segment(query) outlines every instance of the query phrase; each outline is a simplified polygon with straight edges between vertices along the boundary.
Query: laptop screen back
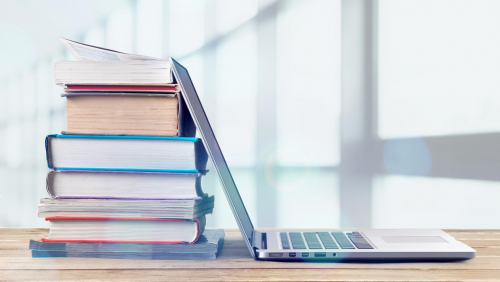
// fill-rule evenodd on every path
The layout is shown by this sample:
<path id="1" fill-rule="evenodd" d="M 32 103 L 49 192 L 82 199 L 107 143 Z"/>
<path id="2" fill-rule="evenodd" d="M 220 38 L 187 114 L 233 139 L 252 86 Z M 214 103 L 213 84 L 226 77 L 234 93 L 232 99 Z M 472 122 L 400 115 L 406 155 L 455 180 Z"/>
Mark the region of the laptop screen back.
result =
<path id="1" fill-rule="evenodd" d="M 221 184 L 233 213 L 244 238 L 246 238 L 245 242 L 253 257 L 254 255 L 252 247 L 252 239 L 254 228 L 245 207 L 231 174 L 215 136 L 192 82 L 187 70 L 172 58 L 173 69 L 174 75 L 180 87 L 181 92 L 198 130 L 199 131 L 207 152 L 211 159 L 215 169 L 218 174 Z"/>

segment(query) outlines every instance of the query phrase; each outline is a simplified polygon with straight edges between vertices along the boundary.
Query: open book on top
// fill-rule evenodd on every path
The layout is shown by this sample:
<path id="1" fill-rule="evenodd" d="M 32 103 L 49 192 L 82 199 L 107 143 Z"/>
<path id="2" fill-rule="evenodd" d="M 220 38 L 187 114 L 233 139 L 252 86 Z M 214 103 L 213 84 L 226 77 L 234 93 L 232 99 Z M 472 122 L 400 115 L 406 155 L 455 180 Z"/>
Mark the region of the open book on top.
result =
<path id="1" fill-rule="evenodd" d="M 57 61 L 54 67 L 54 76 L 56 84 L 64 86 L 66 91 L 70 92 L 91 91 L 122 92 L 164 92 L 173 93 L 178 92 L 178 88 L 173 82 L 171 63 L 166 60 L 150 57 L 125 53 L 80 43 L 62 38 L 62 42 L 68 49 L 79 61 Z"/>

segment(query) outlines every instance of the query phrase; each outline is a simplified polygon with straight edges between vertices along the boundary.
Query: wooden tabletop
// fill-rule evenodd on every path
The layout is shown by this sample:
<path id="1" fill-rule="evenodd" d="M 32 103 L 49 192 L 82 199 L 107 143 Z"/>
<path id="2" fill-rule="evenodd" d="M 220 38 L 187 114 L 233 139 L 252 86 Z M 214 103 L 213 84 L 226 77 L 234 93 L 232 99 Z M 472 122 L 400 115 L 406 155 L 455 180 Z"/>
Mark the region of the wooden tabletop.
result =
<path id="1" fill-rule="evenodd" d="M 332 281 L 336 280 L 361 281 L 437 281 L 469 281 L 500 280 L 500 230 L 446 230 L 452 236 L 477 250 L 477 257 L 469 261 L 435 263 L 310 263 L 254 261 L 250 256 L 237 229 L 226 229 L 225 245 L 217 261 L 133 260 L 119 259 L 45 258 L 32 258 L 28 246 L 29 239 L 40 239 L 47 236 L 49 229 L 28 229 L 0 228 L 0 281 L 29 281 L 46 280 L 69 281 L 79 280 L 94 281 L 221 281 Z"/>

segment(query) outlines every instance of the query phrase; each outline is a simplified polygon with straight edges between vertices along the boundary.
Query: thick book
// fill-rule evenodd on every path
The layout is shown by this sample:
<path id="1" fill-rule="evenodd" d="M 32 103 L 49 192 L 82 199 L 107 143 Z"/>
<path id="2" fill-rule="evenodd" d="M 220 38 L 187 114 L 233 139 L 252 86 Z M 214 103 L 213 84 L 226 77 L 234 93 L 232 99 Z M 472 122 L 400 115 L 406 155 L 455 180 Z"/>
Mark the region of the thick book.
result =
<path id="1" fill-rule="evenodd" d="M 156 93 L 176 93 L 180 90 L 177 84 L 171 84 L 167 85 L 64 85 L 64 91 L 68 93 L 77 92 L 127 92 L 149 93 L 153 94 Z"/>
<path id="2" fill-rule="evenodd" d="M 130 217 L 153 218 L 164 218 L 193 220 L 213 212 L 214 204 L 214 197 L 206 195 L 198 200 L 149 200 L 127 199 L 57 199 L 49 198 L 41 199 L 38 208 L 38 216 L 43 218 L 56 216 L 75 217 Z"/>
<path id="3" fill-rule="evenodd" d="M 51 227 L 48 237 L 40 240 L 43 242 L 64 242 L 87 243 L 138 243 L 161 244 L 194 244 L 203 232 L 206 221 L 204 216 L 193 220 L 168 219 L 158 218 L 146 218 L 132 217 L 128 218 L 120 217 L 69 217 L 55 216 L 46 218 L 50 223 Z"/>
<path id="4" fill-rule="evenodd" d="M 152 260 L 216 260 L 217 256 L 217 252 L 211 253 L 207 252 L 201 253 L 151 253 L 129 252 L 81 252 L 59 251 L 54 251 L 32 250 L 32 257 L 36 258 L 57 257 L 89 258 L 117 259 Z"/>
<path id="5" fill-rule="evenodd" d="M 182 244 L 145 244 L 123 243 L 63 243 L 43 242 L 30 240 L 29 248 L 32 252 L 32 257 L 76 257 L 99 258 L 136 259 L 162 259 L 185 260 L 215 260 L 223 246 L 225 233 L 222 229 L 215 230 L 207 229 L 200 237 L 196 243 L 190 245 Z"/>
<path id="6" fill-rule="evenodd" d="M 173 84 L 173 79 L 171 65 L 170 61 L 156 60 L 146 60 L 142 61 L 57 61 L 54 66 L 54 75 L 55 83 L 60 86 L 73 85 L 163 85 L 167 86 Z"/>
<path id="7" fill-rule="evenodd" d="M 208 156 L 200 139 L 192 137 L 172 137 L 138 136 L 86 135 L 64 135 L 48 135 L 45 141 L 47 162 L 49 168 L 63 170 L 78 170 L 139 171 L 184 172 L 188 173 L 205 172 Z"/>
<path id="8" fill-rule="evenodd" d="M 201 173 L 147 172 L 149 171 L 124 171 L 80 170 L 53 170 L 48 172 L 46 180 L 46 188 L 48 193 L 52 198 L 69 199 L 82 199 L 91 198 L 114 199 L 149 199 L 164 200 L 169 199 L 176 200 L 191 199 L 195 200 L 200 199 L 204 194 L 201 185 Z"/>
<path id="9" fill-rule="evenodd" d="M 180 95 L 172 94 L 123 93 L 107 92 L 77 92 L 61 94 L 67 99 L 66 111 L 67 119 L 67 129 L 65 134 L 123 135 L 179 136 L 188 137 L 194 137 L 197 132 L 191 117 Z"/>

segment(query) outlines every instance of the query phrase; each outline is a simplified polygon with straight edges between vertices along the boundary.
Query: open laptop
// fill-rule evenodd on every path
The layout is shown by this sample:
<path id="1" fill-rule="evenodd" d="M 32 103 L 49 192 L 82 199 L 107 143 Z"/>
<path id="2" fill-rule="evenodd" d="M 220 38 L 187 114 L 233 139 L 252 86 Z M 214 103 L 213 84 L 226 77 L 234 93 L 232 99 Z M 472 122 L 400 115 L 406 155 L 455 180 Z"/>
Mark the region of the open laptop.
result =
<path id="1" fill-rule="evenodd" d="M 255 230 L 231 174 L 187 70 L 172 58 L 174 76 L 179 86 L 185 102 L 191 114 L 209 156 L 219 177 L 221 184 L 250 254 L 254 259 L 265 260 L 300 260 L 304 261 L 337 260 L 457 260 L 474 258 L 476 254 L 475 250 L 460 242 L 441 230 L 361 230 L 281 231 L 261 231 Z"/>

